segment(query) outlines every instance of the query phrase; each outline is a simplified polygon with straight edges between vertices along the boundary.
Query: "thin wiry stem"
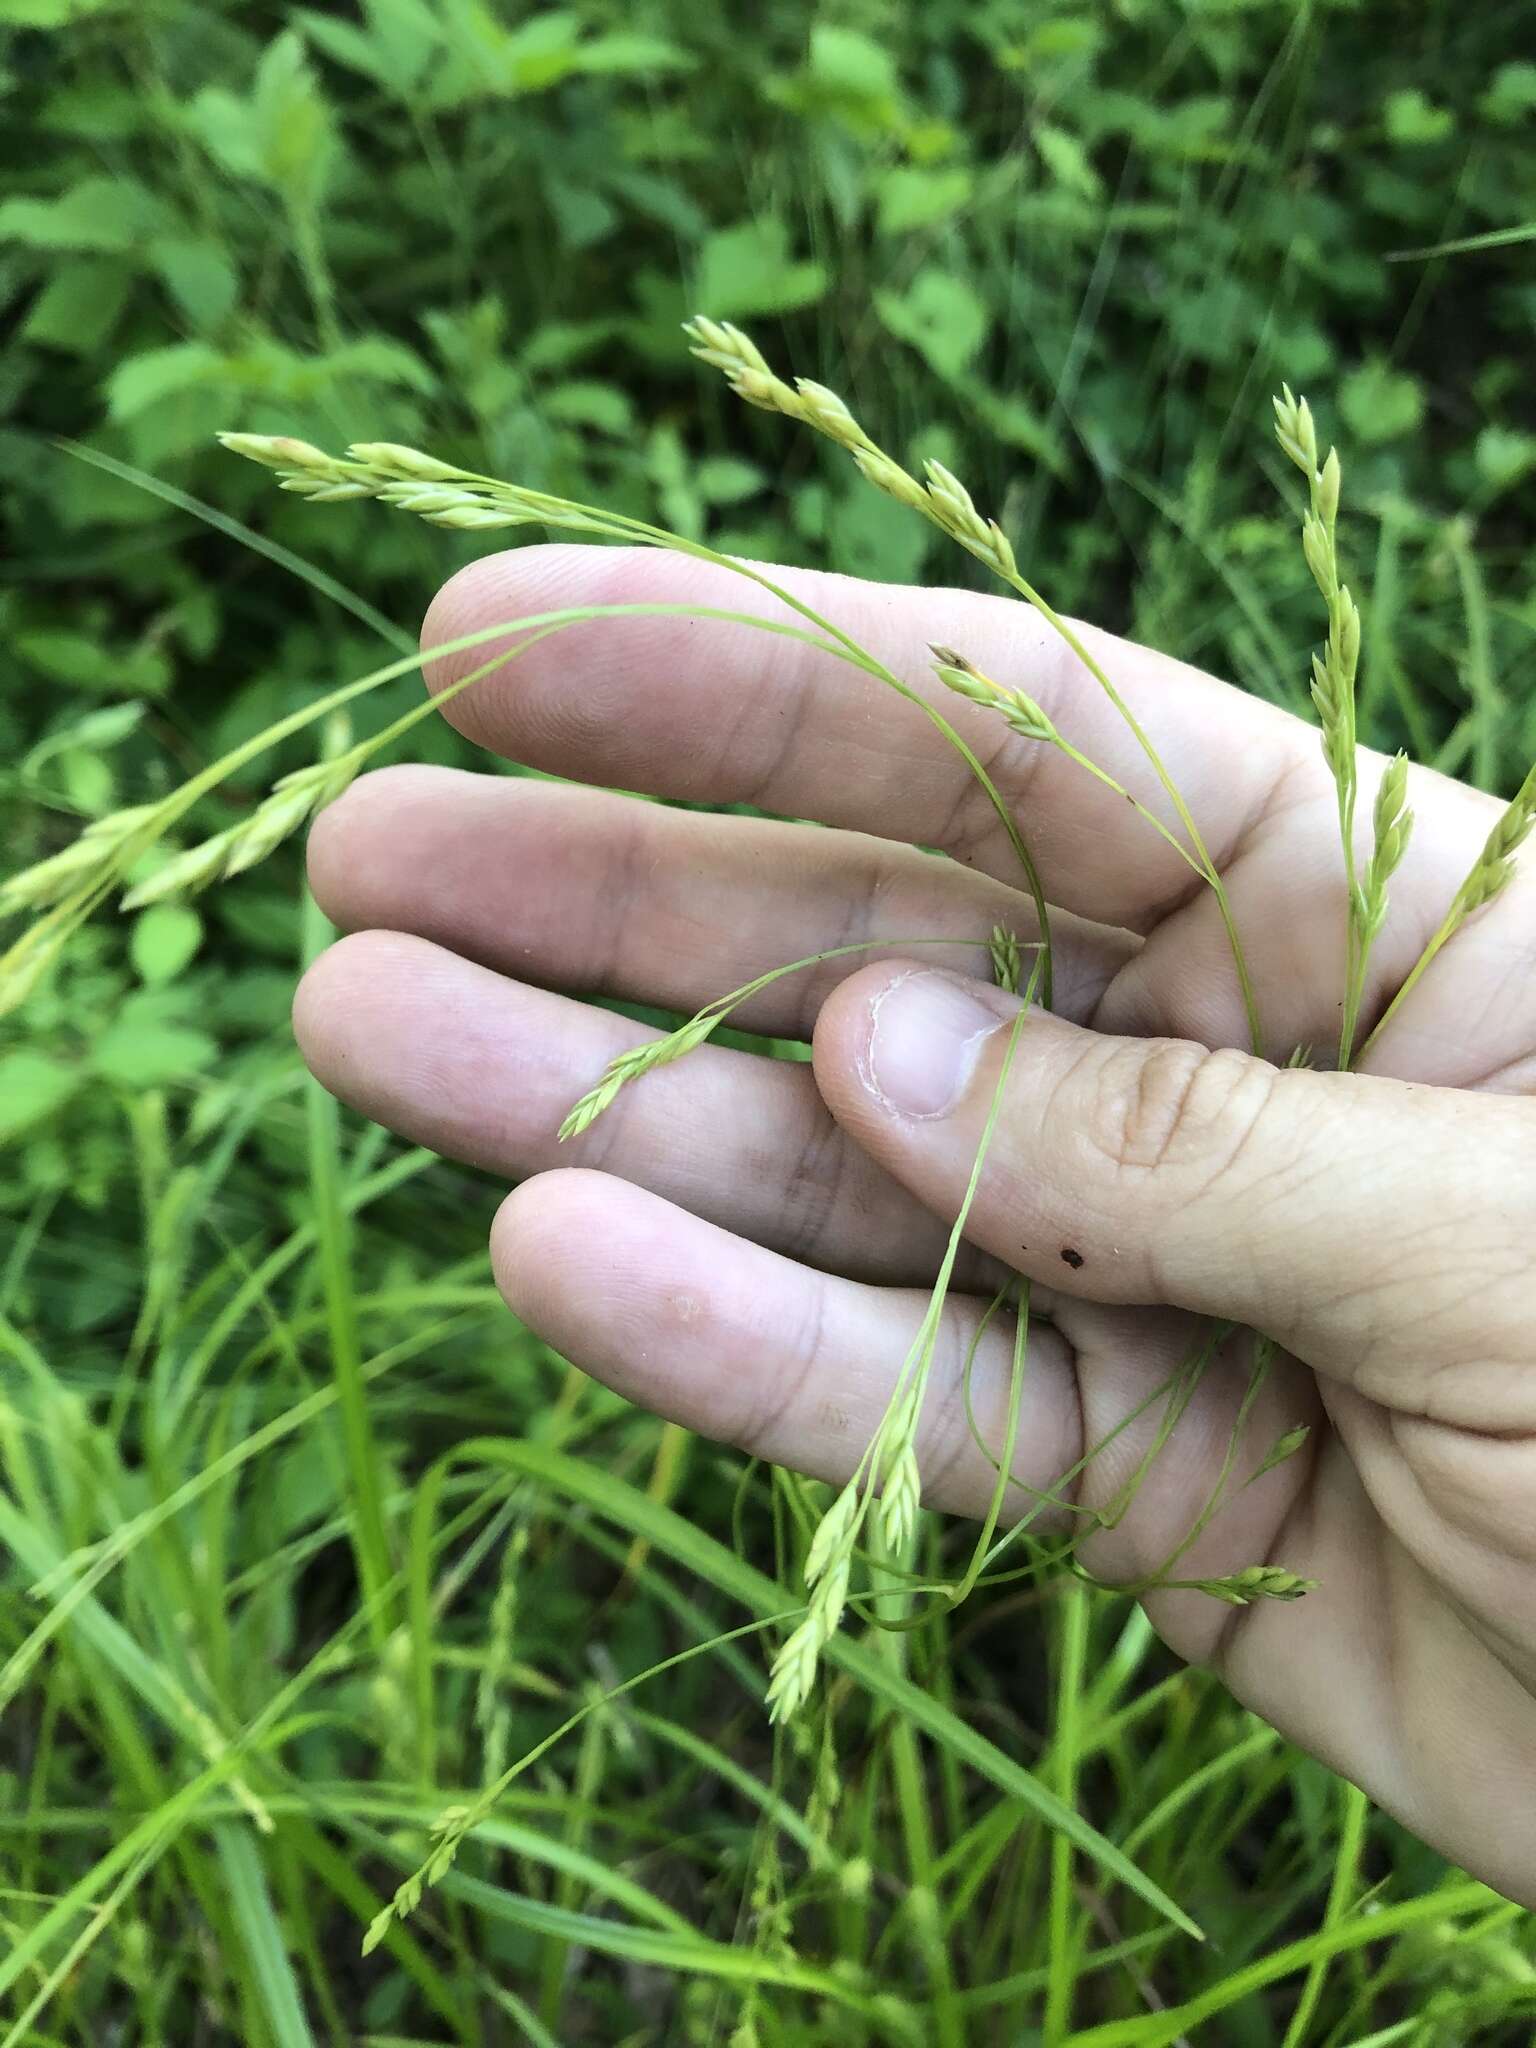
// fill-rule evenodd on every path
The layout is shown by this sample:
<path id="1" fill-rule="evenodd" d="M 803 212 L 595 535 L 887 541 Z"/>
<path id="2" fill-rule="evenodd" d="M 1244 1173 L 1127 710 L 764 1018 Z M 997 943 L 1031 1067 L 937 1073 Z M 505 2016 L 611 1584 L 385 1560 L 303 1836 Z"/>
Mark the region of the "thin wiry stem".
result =
<path id="1" fill-rule="evenodd" d="M 1225 884 L 1182 795 L 1147 732 L 1080 635 L 1020 572 L 1010 543 L 997 522 L 983 517 L 963 484 L 940 463 L 929 461 L 921 483 L 873 440 L 838 395 L 811 380 L 796 377 L 792 385 L 776 375 L 750 337 L 730 323 L 699 317 L 685 324 L 695 355 L 724 374 L 734 391 L 748 403 L 806 424 L 848 452 L 865 478 L 888 495 L 921 514 L 980 561 L 1032 607 L 1084 666 L 1126 725 L 1157 776 L 1200 863 L 1199 870 L 1214 892 L 1235 966 L 1251 1044 L 1259 1052 L 1262 1038 L 1257 1000 Z"/>

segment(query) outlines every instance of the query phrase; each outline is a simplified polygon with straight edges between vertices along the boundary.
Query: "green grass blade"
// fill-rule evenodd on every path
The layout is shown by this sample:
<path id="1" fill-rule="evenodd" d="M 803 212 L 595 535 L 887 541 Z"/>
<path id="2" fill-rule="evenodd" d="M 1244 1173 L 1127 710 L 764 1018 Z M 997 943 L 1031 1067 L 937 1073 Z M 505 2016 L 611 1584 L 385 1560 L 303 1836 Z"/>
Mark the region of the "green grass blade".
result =
<path id="1" fill-rule="evenodd" d="M 1112 1843 L 976 1729 L 889 1665 L 871 1648 L 838 1635 L 827 1646 L 825 1654 L 860 1685 L 1013 1798 L 1041 1824 L 1066 1836 L 1081 1854 L 1186 1933 L 1203 1939 L 1197 1923 Z M 767 1617 L 784 1611 L 787 1596 L 775 1582 L 678 1514 L 653 1502 L 611 1472 L 534 1443 L 510 1439 L 481 1439 L 459 1447 L 457 1456 L 506 1465 L 571 1498 L 636 1535 L 755 1614 Z"/>
<path id="2" fill-rule="evenodd" d="M 282 1927 L 267 1886 L 265 1873 L 249 1828 L 233 1821 L 215 1826 L 213 1836 L 236 1926 L 244 1943 L 263 2014 L 277 2048 L 314 2048 L 314 2039 L 305 2016 L 298 1986 L 283 1938 Z"/>

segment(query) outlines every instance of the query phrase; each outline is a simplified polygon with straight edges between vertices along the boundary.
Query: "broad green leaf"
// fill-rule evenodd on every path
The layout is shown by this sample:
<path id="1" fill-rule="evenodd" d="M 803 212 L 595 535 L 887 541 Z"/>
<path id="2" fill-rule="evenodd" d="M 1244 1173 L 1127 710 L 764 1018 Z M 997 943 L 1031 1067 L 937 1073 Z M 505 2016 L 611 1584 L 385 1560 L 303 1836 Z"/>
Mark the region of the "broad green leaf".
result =
<path id="1" fill-rule="evenodd" d="M 92 1068 L 104 1079 L 129 1089 L 144 1089 L 186 1080 L 210 1064 L 219 1052 L 216 1041 L 201 1031 L 158 1018 L 127 1014 L 105 1029 L 92 1048 Z"/>
<path id="2" fill-rule="evenodd" d="M 899 76 L 890 49 L 857 30 L 819 22 L 812 27 L 807 68 L 810 77 L 823 89 L 854 99 L 894 104 L 899 94 Z"/>
<path id="3" fill-rule="evenodd" d="M 1339 409 L 1348 428 L 1358 441 L 1374 444 L 1392 440 L 1414 431 L 1423 417 L 1423 394 L 1415 378 L 1392 368 L 1385 360 L 1376 357 L 1359 367 L 1345 379 L 1339 393 Z"/>
<path id="4" fill-rule="evenodd" d="M 81 257 L 58 268 L 34 301 L 21 328 L 22 338 L 76 355 L 89 356 L 103 346 L 122 314 L 132 282 L 132 273 L 125 264 L 108 258 Z"/>
<path id="5" fill-rule="evenodd" d="M 903 295 L 883 290 L 875 292 L 876 309 L 887 328 L 900 339 L 915 347 L 942 376 L 954 379 L 969 367 L 987 337 L 992 315 L 986 303 L 964 278 L 931 266 L 919 272 Z"/>
<path id="6" fill-rule="evenodd" d="M 107 381 L 108 408 L 113 419 L 127 422 L 164 398 L 227 378 L 227 360 L 221 353 L 201 342 L 176 343 L 131 357 L 118 365 Z"/>
<path id="7" fill-rule="evenodd" d="M 694 466 L 694 481 L 701 498 L 714 505 L 734 505 L 754 496 L 766 487 L 765 473 L 756 465 L 731 455 L 708 456 Z"/>
<path id="8" fill-rule="evenodd" d="M 39 29 L 61 28 L 122 4 L 124 0 L 0 0 L 0 25 Z"/>
<path id="9" fill-rule="evenodd" d="M 36 248 L 104 252 L 128 252 L 163 224 L 166 210 L 160 200 L 140 185 L 122 178 L 93 177 L 82 180 L 55 199 L 11 198 L 0 204 L 0 241 L 15 240 Z"/>
<path id="10" fill-rule="evenodd" d="M 19 770 L 22 782 L 30 783 L 36 780 L 43 766 L 56 755 L 70 748 L 104 749 L 119 743 L 141 725 L 146 706 L 141 702 L 131 701 L 99 708 L 74 719 L 43 737 L 22 759 Z M 71 679 L 71 663 L 53 669 L 64 678 Z M 97 642 L 85 642 L 94 649 Z"/>
<path id="11" fill-rule="evenodd" d="M 1491 423 L 1478 434 L 1474 452 L 1478 474 L 1493 490 L 1504 490 L 1536 470 L 1536 435 Z"/>
<path id="12" fill-rule="evenodd" d="M 788 312 L 815 302 L 825 293 L 829 281 L 828 272 L 820 262 L 792 258 L 787 228 L 777 218 L 767 217 L 717 231 L 706 240 L 698 256 L 694 296 L 699 309 L 718 319 Z"/>
<path id="13" fill-rule="evenodd" d="M 576 425 L 590 427 L 610 435 L 623 436 L 633 431 L 635 420 L 634 409 L 626 392 L 618 386 L 592 381 L 575 380 L 547 388 L 539 397 L 539 406 L 547 416 Z"/>
<path id="14" fill-rule="evenodd" d="M 63 626 L 33 629 L 14 636 L 13 650 L 31 666 L 62 683 L 77 688 L 108 690 L 120 686 L 121 666 L 114 653 L 95 636 Z"/>
<path id="15" fill-rule="evenodd" d="M 832 566 L 843 573 L 871 580 L 905 584 L 917 581 L 933 544 L 934 532 L 924 519 L 855 477 L 850 488 L 832 502 L 827 535 L 832 555 Z"/>
<path id="16" fill-rule="evenodd" d="M 238 290 L 238 274 L 228 251 L 215 239 L 173 235 L 154 238 L 147 251 L 151 264 L 184 317 L 195 329 L 212 330 L 220 326 L 234 305 Z"/>
<path id="17" fill-rule="evenodd" d="M 1450 109 L 1436 105 L 1416 86 L 1389 93 L 1383 108 L 1383 120 L 1388 138 L 1399 147 L 1416 147 L 1443 141 L 1455 132 L 1456 118 Z"/>
<path id="18" fill-rule="evenodd" d="M 196 955 L 203 936 L 202 918 L 192 906 L 168 901 L 149 906 L 136 917 L 130 941 L 130 958 L 140 978 L 151 987 L 172 982 Z"/>
<path id="19" fill-rule="evenodd" d="M 957 166 L 941 169 L 899 166 L 887 172 L 879 181 L 877 221 L 881 232 L 895 234 L 933 226 L 966 207 L 974 193 L 974 176 L 968 168 Z"/>
<path id="20" fill-rule="evenodd" d="M 1484 118 L 1500 125 L 1512 125 L 1536 113 L 1536 62 L 1514 61 L 1500 67 L 1478 103 L 1478 109 Z"/>
<path id="21" fill-rule="evenodd" d="M 1079 138 L 1069 131 L 1051 124 L 1040 124 L 1034 131 L 1033 139 L 1043 162 L 1057 183 L 1077 196 L 1087 199 L 1099 199 L 1103 187 Z"/>
<path id="22" fill-rule="evenodd" d="M 8 1143 L 48 1120 L 69 1101 L 82 1080 L 81 1070 L 57 1058 L 29 1047 L 24 1047 L 0 1056 L 0 1143 Z"/>
<path id="23" fill-rule="evenodd" d="M 583 73 L 597 75 L 692 70 L 698 61 L 688 50 L 663 38 L 630 32 L 620 32 L 597 37 L 579 46 L 577 68 Z"/>

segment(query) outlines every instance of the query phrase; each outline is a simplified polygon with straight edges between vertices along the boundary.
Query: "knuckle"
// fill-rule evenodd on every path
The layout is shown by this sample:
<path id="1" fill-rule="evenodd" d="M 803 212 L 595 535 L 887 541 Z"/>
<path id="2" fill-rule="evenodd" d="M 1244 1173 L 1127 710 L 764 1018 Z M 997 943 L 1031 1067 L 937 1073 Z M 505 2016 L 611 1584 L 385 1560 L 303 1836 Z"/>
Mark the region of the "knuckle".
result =
<path id="1" fill-rule="evenodd" d="M 1276 1076 L 1275 1070 L 1243 1053 L 1174 1041 L 1117 1046 L 1097 1069 L 1089 1130 L 1092 1142 L 1119 1174 L 1178 1173 L 1190 1176 L 1205 1188 L 1227 1173 L 1250 1144 L 1268 1106 Z"/>

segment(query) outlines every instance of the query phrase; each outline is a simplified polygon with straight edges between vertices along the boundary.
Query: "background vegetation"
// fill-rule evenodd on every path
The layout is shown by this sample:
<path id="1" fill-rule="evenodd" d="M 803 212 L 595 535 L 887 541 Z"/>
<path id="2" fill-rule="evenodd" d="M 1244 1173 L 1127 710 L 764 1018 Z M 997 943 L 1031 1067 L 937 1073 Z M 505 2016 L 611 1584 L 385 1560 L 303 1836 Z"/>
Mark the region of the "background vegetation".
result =
<path id="1" fill-rule="evenodd" d="M 0 2042 L 1033 2043 L 1525 2042 L 1536 2002 L 1536 1946 L 1527 1919 L 1462 1879 L 1159 1650 L 1133 1610 L 1006 1589 L 871 1651 L 834 1683 L 835 1739 L 769 1740 L 751 1634 L 604 1703 L 617 1684 L 752 1618 L 781 1536 L 766 1480 L 594 1390 L 502 1312 L 481 1251 L 496 1188 L 334 1114 L 303 1080 L 285 1026 L 295 969 L 324 939 L 293 851 L 206 900 L 96 926 L 0 1037 Z M 289 502 L 210 445 L 217 426 L 401 439 L 752 552 L 898 579 L 962 573 L 930 533 L 689 363 L 677 327 L 692 308 L 753 322 L 775 355 L 846 390 L 895 451 L 944 457 L 994 505 L 1051 598 L 1301 707 L 1314 620 L 1266 417 L 1279 378 L 1307 388 L 1351 458 L 1349 550 L 1367 596 L 1363 727 L 1491 787 L 1536 755 L 1531 246 L 1505 234 L 1536 219 L 1536 81 L 1519 6 L 1317 0 L 762 0 L 586 0 L 555 10 L 487 0 L 0 0 L 0 517 L 0 838 L 14 867 L 63 845 L 82 820 L 157 794 L 283 710 L 408 646 L 432 588 L 470 550 L 411 521 Z M 360 1933 L 429 1844 L 425 1826 L 587 1705 L 592 1711 L 521 1773 L 446 1885 L 364 1962 Z M 1035 1786 L 1052 1787 L 1202 1924 L 1203 1948 L 1040 1823 Z M 397 1579 L 368 1605 L 354 1580 L 346 1438 L 367 1426 Z M 59 449 L 60 437 L 162 480 L 159 494 Z M 416 750 L 467 760 L 446 729 Z"/>

